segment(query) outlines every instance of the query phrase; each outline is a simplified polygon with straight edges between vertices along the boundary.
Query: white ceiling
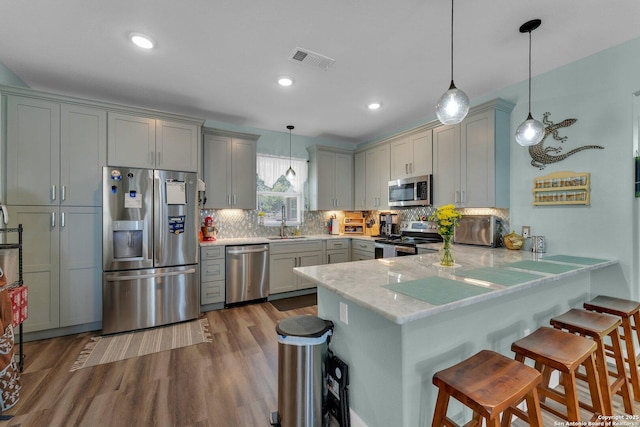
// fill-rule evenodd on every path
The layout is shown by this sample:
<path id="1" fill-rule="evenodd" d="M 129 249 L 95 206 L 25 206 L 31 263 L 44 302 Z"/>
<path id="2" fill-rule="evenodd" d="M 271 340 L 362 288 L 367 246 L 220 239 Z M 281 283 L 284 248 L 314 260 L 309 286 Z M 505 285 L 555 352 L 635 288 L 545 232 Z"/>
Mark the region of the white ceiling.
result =
<path id="1" fill-rule="evenodd" d="M 239 125 L 285 132 L 288 124 L 296 125 L 295 134 L 357 143 L 418 121 L 434 118 L 434 106 L 450 82 L 450 0 L 194 0 L 3 0 L 0 16 L 0 61 L 34 89 L 181 113 Z M 528 36 L 518 32 L 520 24 L 539 17 L 543 25 L 533 33 L 533 75 L 541 73 L 639 36 L 640 0 L 457 0 L 455 4 L 455 83 L 472 99 L 528 78 Z M 335 58 L 335 65 L 326 72 L 287 60 L 297 46 Z M 146 33 L 156 40 L 157 48 L 147 53 L 128 43 L 127 34 L 134 31 Z M 297 83 L 288 89 L 276 85 L 278 75 L 292 75 Z M 373 113 L 365 107 L 372 100 L 382 100 L 383 107 Z"/>

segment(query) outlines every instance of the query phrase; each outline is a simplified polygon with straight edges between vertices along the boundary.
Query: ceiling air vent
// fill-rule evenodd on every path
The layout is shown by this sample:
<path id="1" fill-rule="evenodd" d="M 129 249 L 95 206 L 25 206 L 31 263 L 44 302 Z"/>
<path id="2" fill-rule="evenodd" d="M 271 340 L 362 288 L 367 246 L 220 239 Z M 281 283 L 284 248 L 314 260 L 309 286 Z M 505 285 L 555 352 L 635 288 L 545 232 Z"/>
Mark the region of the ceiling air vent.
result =
<path id="1" fill-rule="evenodd" d="M 289 61 L 301 63 L 312 67 L 321 69 L 327 71 L 335 62 L 335 60 L 331 58 L 309 50 L 297 47 L 293 51 L 289 57 Z"/>

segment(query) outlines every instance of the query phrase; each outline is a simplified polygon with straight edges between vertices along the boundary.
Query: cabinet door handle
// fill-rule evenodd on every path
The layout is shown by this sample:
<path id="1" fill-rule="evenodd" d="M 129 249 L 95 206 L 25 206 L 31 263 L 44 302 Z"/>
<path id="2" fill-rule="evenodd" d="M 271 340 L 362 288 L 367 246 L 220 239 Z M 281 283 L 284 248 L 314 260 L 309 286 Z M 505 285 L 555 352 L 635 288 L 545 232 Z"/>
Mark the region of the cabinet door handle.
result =
<path id="1" fill-rule="evenodd" d="M 228 200 L 228 204 L 230 207 L 231 203 L 231 196 L 229 193 L 227 198 Z"/>
<path id="2" fill-rule="evenodd" d="M 52 212 L 51 215 L 51 228 L 55 228 L 56 224 L 56 220 L 55 216 L 56 216 L 55 212 Z"/>
<path id="3" fill-rule="evenodd" d="M 460 201 L 461 203 L 465 203 L 466 201 L 466 196 L 465 191 L 462 191 L 461 193 L 461 197 Z"/>
<path id="4" fill-rule="evenodd" d="M 411 175 L 413 172 L 413 163 L 409 163 L 409 171 Z"/>
<path id="5" fill-rule="evenodd" d="M 56 199 L 56 185 L 52 185 L 51 193 L 51 197 L 52 201 L 55 201 Z"/>
<path id="6" fill-rule="evenodd" d="M 60 225 L 63 229 L 65 226 L 65 212 L 62 212 L 61 215 L 61 221 Z"/>
<path id="7" fill-rule="evenodd" d="M 149 154 L 149 162 L 152 167 L 154 163 L 154 152 L 150 151 Z"/>
<path id="8" fill-rule="evenodd" d="M 237 203 L 237 199 L 236 194 L 233 194 L 233 205 L 235 206 Z"/>
<path id="9" fill-rule="evenodd" d="M 331 254 L 328 254 L 328 264 L 332 263 L 331 262 Z"/>
<path id="10" fill-rule="evenodd" d="M 66 199 L 66 187 L 67 186 L 63 185 L 61 187 L 61 201 L 65 201 Z"/>
<path id="11" fill-rule="evenodd" d="M 156 155 L 156 165 L 160 165 L 161 163 L 161 152 L 157 152 Z"/>
<path id="12" fill-rule="evenodd" d="M 460 197 L 460 191 L 455 191 L 454 200 L 455 203 L 459 203 Z"/>
<path id="13" fill-rule="evenodd" d="M 409 164 L 405 163 L 405 174 L 408 174 L 408 165 Z"/>

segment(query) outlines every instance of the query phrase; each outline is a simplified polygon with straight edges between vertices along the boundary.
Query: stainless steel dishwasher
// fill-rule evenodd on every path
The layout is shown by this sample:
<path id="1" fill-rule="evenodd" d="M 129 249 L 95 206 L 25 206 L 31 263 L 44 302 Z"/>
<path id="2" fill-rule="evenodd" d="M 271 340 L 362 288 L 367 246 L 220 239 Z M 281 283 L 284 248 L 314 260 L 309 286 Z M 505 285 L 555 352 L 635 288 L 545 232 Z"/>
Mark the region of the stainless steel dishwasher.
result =
<path id="1" fill-rule="evenodd" d="M 251 244 L 253 245 L 231 246 L 226 246 L 226 279 L 225 284 L 226 289 L 225 298 L 226 304 L 230 304 L 267 298 L 269 289 L 269 244 Z"/>

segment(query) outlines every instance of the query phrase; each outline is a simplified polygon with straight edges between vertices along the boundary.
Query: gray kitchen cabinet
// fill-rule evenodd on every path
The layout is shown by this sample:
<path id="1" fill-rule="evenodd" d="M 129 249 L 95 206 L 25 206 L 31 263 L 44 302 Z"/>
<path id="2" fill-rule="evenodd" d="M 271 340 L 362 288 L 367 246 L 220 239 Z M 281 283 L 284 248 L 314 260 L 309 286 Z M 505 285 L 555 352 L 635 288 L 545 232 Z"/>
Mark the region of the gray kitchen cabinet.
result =
<path id="1" fill-rule="evenodd" d="M 353 156 L 351 152 L 316 145 L 308 148 L 309 156 L 309 172 L 310 210 L 352 210 L 354 202 L 353 197 Z"/>
<path id="2" fill-rule="evenodd" d="M 203 174 L 206 187 L 206 200 L 204 207 L 210 209 L 234 208 L 239 209 L 256 209 L 256 162 L 257 136 L 246 135 L 242 137 L 235 137 L 228 134 L 218 134 L 205 131 L 203 139 Z"/>
<path id="3" fill-rule="evenodd" d="M 100 249 L 102 242 L 102 209 L 93 207 L 60 208 L 59 230 L 60 236 L 60 327 L 64 327 L 102 321 L 102 253 Z"/>
<path id="4" fill-rule="evenodd" d="M 360 152 L 354 154 L 354 210 L 366 210 L 366 152 Z"/>
<path id="5" fill-rule="evenodd" d="M 304 279 L 298 276 L 293 273 L 293 268 L 306 266 L 319 265 L 324 264 L 324 257 L 323 242 L 320 240 L 307 240 L 303 241 L 270 243 L 269 253 L 270 255 L 269 276 L 269 294 L 274 294 L 310 288 L 317 286 L 312 282 Z"/>
<path id="6" fill-rule="evenodd" d="M 463 122 L 457 125 L 440 126 L 433 129 L 433 162 L 434 168 L 433 193 L 434 205 L 454 204 L 460 207 L 509 207 L 509 169 L 510 113 L 514 105 L 504 100 L 495 100 L 473 108 Z"/>
<path id="7" fill-rule="evenodd" d="M 400 137 L 390 143 L 390 161 L 391 168 L 390 175 L 392 180 L 432 174 L 432 134 L 431 130 L 426 130 Z"/>
<path id="8" fill-rule="evenodd" d="M 325 264 L 332 264 L 345 262 L 349 262 L 351 260 L 350 245 L 351 247 L 350 240 L 351 239 L 346 238 L 342 239 L 332 239 L 326 241 L 326 255 Z"/>
<path id="9" fill-rule="evenodd" d="M 371 210 L 383 210 L 389 208 L 388 195 L 388 183 L 390 179 L 390 165 L 389 156 L 390 148 L 389 144 L 383 144 L 366 151 L 365 171 L 366 191 L 366 209 Z"/>
<path id="10" fill-rule="evenodd" d="M 23 224 L 23 264 L 24 282 L 29 286 L 29 315 L 24 324 L 25 332 L 32 332 L 86 323 L 99 322 L 101 318 L 101 232 L 102 212 L 100 207 L 9 206 L 10 227 L 15 227 L 19 224 Z"/>
<path id="11" fill-rule="evenodd" d="M 106 112 L 101 109 L 62 103 L 52 100 L 15 96 L 7 96 L 7 205 L 38 205 L 101 206 L 101 167 L 106 164 Z"/>
<path id="12" fill-rule="evenodd" d="M 199 130 L 197 124 L 115 112 L 108 112 L 108 166 L 114 166 L 148 168 L 198 172 L 198 150 Z"/>
<path id="13" fill-rule="evenodd" d="M 200 249 L 200 301 L 201 305 L 225 302 L 225 246 L 202 246 Z"/>
<path id="14" fill-rule="evenodd" d="M 352 239 L 351 246 L 351 261 L 355 261 L 375 259 L 375 254 L 374 241 L 365 240 L 359 239 Z"/>
<path id="15" fill-rule="evenodd" d="M 359 210 L 381 210 L 388 209 L 388 182 L 390 179 L 390 162 L 389 157 L 390 147 L 388 143 L 385 143 L 355 154 L 354 169 L 355 182 L 354 189 L 354 209 Z"/>

